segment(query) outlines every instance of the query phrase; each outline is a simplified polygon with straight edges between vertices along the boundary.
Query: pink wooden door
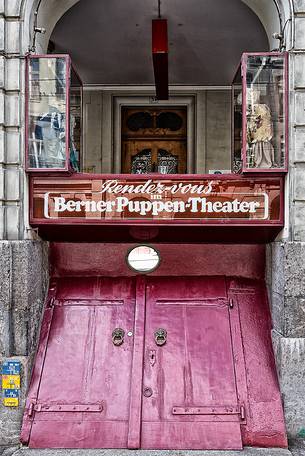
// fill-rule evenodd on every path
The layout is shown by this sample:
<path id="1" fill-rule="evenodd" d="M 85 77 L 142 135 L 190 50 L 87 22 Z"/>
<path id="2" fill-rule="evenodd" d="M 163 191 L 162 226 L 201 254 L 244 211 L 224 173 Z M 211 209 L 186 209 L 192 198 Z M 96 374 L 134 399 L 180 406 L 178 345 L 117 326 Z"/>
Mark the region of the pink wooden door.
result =
<path id="1" fill-rule="evenodd" d="M 139 277 L 135 279 L 112 278 L 82 278 L 57 280 L 57 288 L 51 288 L 42 326 L 41 337 L 25 411 L 21 439 L 32 448 L 104 448 L 241 449 L 240 421 L 241 409 L 237 399 L 231 340 L 230 311 L 224 279 L 180 278 L 155 279 Z M 166 330 L 166 343 L 162 345 L 162 331 L 155 335 L 156 330 Z M 114 333 L 115 329 L 124 331 L 124 338 L 120 341 L 120 331 Z"/>
<path id="2" fill-rule="evenodd" d="M 146 290 L 146 313 L 142 416 L 141 447 L 147 449 L 242 449 L 240 423 L 243 412 L 238 403 L 232 349 L 229 300 L 227 300 L 225 280 L 220 278 L 215 279 L 189 278 L 168 278 L 164 279 L 149 279 Z M 166 343 L 162 345 L 162 333 L 156 345 L 155 332 L 160 329 L 166 331 Z"/>
<path id="3" fill-rule="evenodd" d="M 40 344 L 27 402 L 22 433 L 22 441 L 28 442 L 31 448 L 123 448 L 127 447 L 133 342 L 133 337 L 128 336 L 128 332 L 133 333 L 135 308 L 135 284 L 133 279 L 79 279 L 67 280 L 60 285 L 54 300 L 50 299 L 49 305 L 45 313 Z M 124 341 L 120 344 L 120 335 L 112 337 L 113 332 L 117 327 L 124 330 Z"/>

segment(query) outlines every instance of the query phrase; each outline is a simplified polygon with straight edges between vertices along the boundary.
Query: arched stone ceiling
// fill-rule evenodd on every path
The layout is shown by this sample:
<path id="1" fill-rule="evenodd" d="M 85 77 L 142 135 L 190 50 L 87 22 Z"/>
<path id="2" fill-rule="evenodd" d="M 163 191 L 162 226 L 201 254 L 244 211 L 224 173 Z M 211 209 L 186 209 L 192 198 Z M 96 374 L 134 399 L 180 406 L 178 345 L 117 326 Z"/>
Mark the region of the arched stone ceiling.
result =
<path id="1" fill-rule="evenodd" d="M 52 33 L 51 40 L 55 45 L 55 51 L 70 53 L 85 84 L 104 84 L 109 85 L 124 84 L 153 84 L 153 75 L 151 53 L 151 20 L 157 16 L 157 1 L 149 0 L 80 0 L 59 19 Z M 253 11 L 242 0 L 162 0 L 162 16 L 168 19 L 169 35 L 169 78 L 171 84 L 200 85 L 226 85 L 230 83 L 242 52 L 253 52 L 266 51 L 270 48 L 264 27 Z"/>

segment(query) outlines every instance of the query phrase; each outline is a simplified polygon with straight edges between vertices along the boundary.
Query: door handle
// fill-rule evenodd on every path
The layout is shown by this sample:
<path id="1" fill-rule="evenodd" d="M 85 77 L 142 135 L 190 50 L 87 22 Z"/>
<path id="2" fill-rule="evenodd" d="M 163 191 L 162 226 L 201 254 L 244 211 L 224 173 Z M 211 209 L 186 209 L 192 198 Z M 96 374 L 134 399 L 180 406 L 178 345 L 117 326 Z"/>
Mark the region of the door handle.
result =
<path id="1" fill-rule="evenodd" d="M 162 346 L 166 344 L 167 338 L 167 332 L 165 329 L 161 328 L 160 328 L 156 330 L 154 334 L 155 342 L 157 346 Z"/>
<path id="2" fill-rule="evenodd" d="M 115 346 L 119 346 L 123 344 L 124 340 L 125 331 L 121 328 L 115 328 L 113 332 L 112 333 L 112 341 Z"/>

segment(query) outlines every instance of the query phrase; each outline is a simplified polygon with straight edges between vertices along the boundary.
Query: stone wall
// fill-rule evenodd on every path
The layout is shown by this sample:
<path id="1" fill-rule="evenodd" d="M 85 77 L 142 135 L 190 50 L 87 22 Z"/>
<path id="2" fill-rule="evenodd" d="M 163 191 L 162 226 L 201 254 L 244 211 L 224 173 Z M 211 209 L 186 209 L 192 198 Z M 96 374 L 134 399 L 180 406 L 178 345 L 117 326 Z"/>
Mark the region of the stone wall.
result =
<path id="1" fill-rule="evenodd" d="M 47 244 L 37 241 L 21 241 L 30 236 L 28 221 L 27 194 L 27 179 L 24 172 L 24 56 L 32 44 L 31 28 L 33 21 L 33 7 L 38 4 L 37 0 L 0 0 L 0 239 L 6 240 L 0 243 L 0 360 L 14 358 L 21 360 L 23 368 L 21 405 L 23 405 L 32 360 L 35 350 L 47 281 Z M 287 182 L 287 227 L 283 239 L 268 246 L 267 277 L 274 325 L 273 338 L 289 436 L 293 438 L 305 436 L 305 279 L 305 0 L 279 0 L 284 6 L 283 11 L 289 11 L 290 3 L 294 5 L 294 21 L 285 28 L 295 31 L 291 45 L 290 60 L 290 170 Z M 43 52 L 52 27 L 65 9 L 78 0 L 43 0 L 39 16 L 39 25 L 47 28 L 47 34 L 37 36 L 37 50 Z M 10 445 L 18 442 L 22 409 L 7 409 L 0 405 L 0 445 Z M 287 12 L 283 19 L 284 24 L 289 17 Z"/>
<path id="2" fill-rule="evenodd" d="M 23 235 L 23 213 L 22 202 L 23 194 L 22 185 L 23 179 L 21 162 L 22 141 L 21 130 L 21 113 L 22 101 L 21 97 L 22 85 L 22 62 L 20 58 L 20 14 L 21 0 L 0 0 L 0 239 L 21 239 Z"/>
<path id="3" fill-rule="evenodd" d="M 15 359 L 20 360 L 22 365 L 21 380 L 21 394 L 20 407 L 16 408 L 4 407 L 0 402 L 0 445 L 11 445 L 19 442 L 20 426 L 33 357 L 35 353 L 39 331 L 45 294 L 48 282 L 48 244 L 37 241 L 1 241 L 0 246 L 0 366 L 4 360 Z"/>
<path id="4" fill-rule="evenodd" d="M 290 142 L 290 180 L 291 202 L 290 225 L 291 223 L 291 239 L 295 241 L 305 241 L 305 141 L 305 0 L 295 0 L 295 48 L 291 54 L 290 59 L 290 82 L 291 86 L 290 101 L 290 123 L 291 127 Z"/>
<path id="5" fill-rule="evenodd" d="M 289 172 L 286 189 L 287 194 L 286 203 L 286 227 L 283 240 L 268 246 L 267 271 L 267 282 L 269 288 L 274 330 L 273 337 L 279 377 L 285 412 L 288 436 L 292 439 L 305 437 L 305 406 L 304 402 L 305 390 L 305 17 L 305 0 L 294 0 L 294 33 L 292 47 L 289 57 L 290 92 L 289 97 L 289 123 L 290 127 L 289 140 Z"/>
<path id="6" fill-rule="evenodd" d="M 267 283 L 270 293 L 269 297 L 270 301 L 273 321 L 273 339 L 280 386 L 283 400 L 288 436 L 291 440 L 305 437 L 305 325 L 305 243 L 295 242 L 277 242 L 267 246 Z"/>

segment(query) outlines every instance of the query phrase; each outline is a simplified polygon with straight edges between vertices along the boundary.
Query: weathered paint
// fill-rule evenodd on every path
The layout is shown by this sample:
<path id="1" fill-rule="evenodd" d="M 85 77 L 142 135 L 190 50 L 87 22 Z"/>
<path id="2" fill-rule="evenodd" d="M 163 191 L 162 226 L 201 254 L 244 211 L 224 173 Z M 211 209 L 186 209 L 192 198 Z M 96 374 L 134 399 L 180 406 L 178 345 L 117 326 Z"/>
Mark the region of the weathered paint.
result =
<path id="1" fill-rule="evenodd" d="M 109 447 L 150 448 L 213 448 L 217 449 L 238 448 L 242 445 L 283 447 L 287 445 L 281 401 L 277 380 L 270 336 L 271 323 L 264 283 L 262 279 L 264 269 L 263 248 L 256 246 L 223 246 L 222 251 L 207 245 L 197 250 L 188 246 L 175 246 L 175 253 L 165 246 L 163 252 L 163 276 L 123 276 L 126 270 L 124 248 L 113 249 L 107 244 L 66 245 L 56 244 L 53 249 L 53 276 L 43 322 L 40 342 L 26 408 L 21 440 L 33 447 L 105 448 Z M 124 344 L 114 347 L 111 338 L 112 330 L 119 326 L 125 330 Z M 167 343 L 157 347 L 153 333 L 160 328 L 167 329 Z M 194 265 L 187 271 L 188 261 L 184 262 L 187 253 L 193 258 Z M 102 277 L 98 274 L 108 266 L 111 277 Z M 39 404 L 52 405 L 51 411 L 46 412 L 45 407 L 39 408 Z M 183 268 L 191 277 L 180 277 Z M 171 252 L 170 261 L 164 259 L 165 252 Z M 80 411 L 84 405 L 90 408 L 86 413 Z M 76 411 L 66 411 L 74 404 Z M 211 277 L 199 277 L 200 268 L 203 274 Z"/>
<path id="2" fill-rule="evenodd" d="M 226 284 L 224 278 L 158 278 L 148 279 L 146 293 L 145 357 L 143 383 L 143 388 L 150 387 L 153 393 L 151 397 L 143 397 L 142 431 L 141 442 L 143 448 L 188 449 L 242 449 L 240 425 L 242 421 L 238 415 L 227 415 L 212 410 L 218 406 L 238 407 L 230 325 L 230 309 L 226 291 Z M 159 328 L 164 328 L 167 332 L 167 342 L 163 347 L 157 347 L 154 340 L 154 332 Z M 211 407 L 211 414 L 201 415 L 194 415 L 190 409 L 202 406 Z M 185 407 L 186 415 L 177 415 L 172 412 L 177 407 Z M 149 362 L 150 351 L 156 349 L 154 365 Z"/>
<path id="3" fill-rule="evenodd" d="M 117 327 L 124 328 L 125 333 L 134 326 L 135 286 L 133 279 L 87 279 L 85 280 L 67 280 L 61 288 L 59 284 L 52 306 L 53 316 L 50 320 L 47 315 L 43 326 L 48 328 L 48 337 L 41 340 L 40 349 L 45 352 L 44 359 L 37 359 L 26 407 L 25 425 L 31 428 L 30 446 L 34 448 L 41 447 L 60 447 L 89 448 L 108 447 L 125 448 L 127 443 L 133 338 L 125 336 L 123 345 L 118 347 L 112 343 L 112 332 Z M 88 412 L 65 412 L 65 405 L 76 406 L 82 404 L 88 408 Z M 101 405 L 101 411 L 89 411 L 92 405 Z M 55 411 L 50 406 L 61 406 L 61 410 Z M 36 374 L 40 376 L 38 386 L 35 381 Z"/>
<path id="4" fill-rule="evenodd" d="M 161 262 L 159 267 L 148 276 L 223 276 L 240 277 L 263 280 L 265 275 L 265 246 L 261 245 L 225 244 L 163 244 L 153 243 L 152 246 L 156 248 L 161 257 Z M 51 243 L 50 249 L 52 276 L 58 278 L 67 277 L 100 276 L 123 277 L 137 275 L 127 265 L 125 260 L 128 250 L 135 244 L 119 243 L 114 244 L 100 243 Z"/>

